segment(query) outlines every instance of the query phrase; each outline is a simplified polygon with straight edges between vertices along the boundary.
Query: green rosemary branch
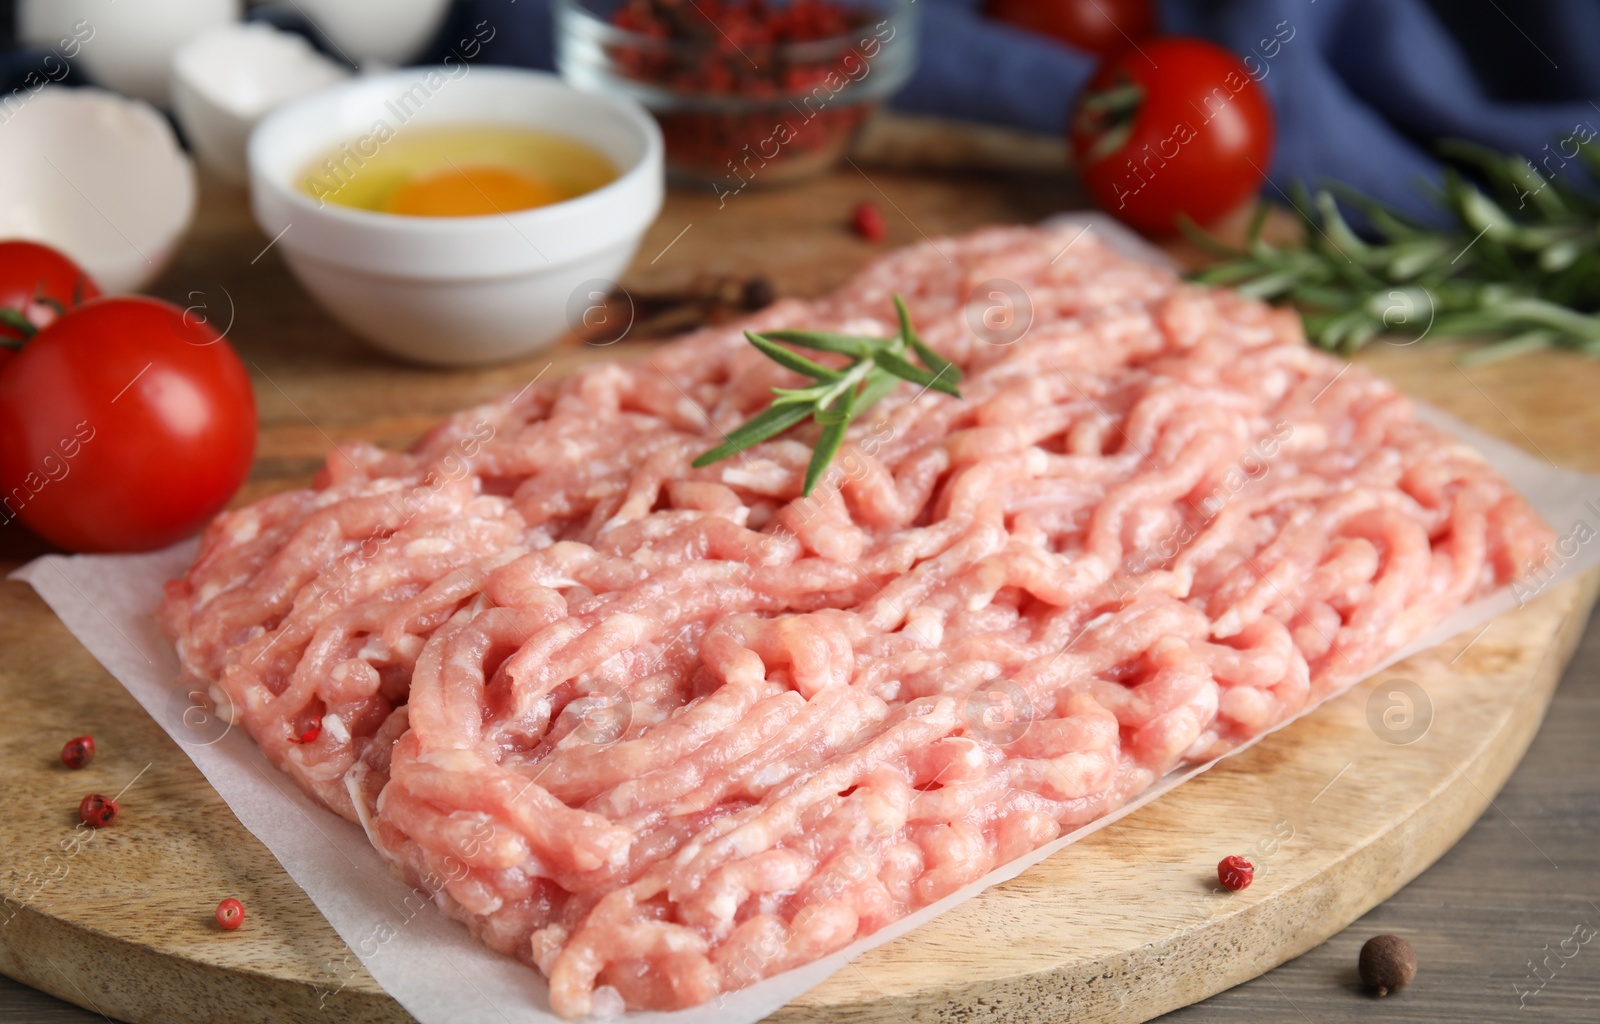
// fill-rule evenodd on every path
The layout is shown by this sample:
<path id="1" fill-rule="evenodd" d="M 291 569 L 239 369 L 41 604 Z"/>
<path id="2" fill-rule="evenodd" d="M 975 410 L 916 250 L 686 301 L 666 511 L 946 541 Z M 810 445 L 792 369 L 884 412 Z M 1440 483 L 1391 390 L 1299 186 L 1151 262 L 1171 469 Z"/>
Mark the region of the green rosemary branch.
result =
<path id="1" fill-rule="evenodd" d="M 1479 363 L 1546 347 L 1563 347 L 1600 357 L 1600 196 L 1580 189 L 1566 178 L 1546 178 L 1522 156 L 1505 156 L 1473 143 L 1452 140 L 1441 145 L 1442 154 L 1480 173 L 1485 189 L 1451 169 L 1431 198 L 1453 221 L 1444 230 L 1422 225 L 1344 186 L 1310 195 L 1301 187 L 1290 198 L 1305 226 L 1304 248 L 1279 249 L 1261 239 L 1266 207 L 1259 208 L 1243 248 L 1227 246 L 1189 223 L 1182 226 L 1191 239 L 1222 260 L 1191 275 L 1200 282 L 1231 286 L 1243 294 L 1293 305 L 1300 309 L 1308 336 L 1319 346 L 1349 355 L 1380 335 L 1408 334 L 1410 342 L 1469 334 L 1499 339 L 1466 358 Z M 1340 214 L 1335 195 L 1364 213 L 1376 238 L 1364 241 Z M 1600 142 L 1586 141 L 1575 148 L 1592 177 L 1600 181 Z"/>
<path id="2" fill-rule="evenodd" d="M 851 421 L 885 396 L 903 380 L 959 398 L 960 371 L 922 341 L 914 329 L 900 295 L 893 296 L 900 327 L 895 337 L 884 339 L 816 331 L 782 330 L 761 334 L 745 331 L 748 341 L 777 364 L 817 381 L 814 385 L 800 389 L 772 388 L 774 397 L 770 406 L 727 435 L 723 443 L 698 457 L 692 465 L 699 468 L 741 452 L 810 418 L 823 426 L 804 479 L 803 493 L 808 498 L 841 446 Z M 827 367 L 781 345 L 778 341 L 850 357 L 846 365 L 838 368 Z M 921 365 L 911 362 L 914 355 Z"/>

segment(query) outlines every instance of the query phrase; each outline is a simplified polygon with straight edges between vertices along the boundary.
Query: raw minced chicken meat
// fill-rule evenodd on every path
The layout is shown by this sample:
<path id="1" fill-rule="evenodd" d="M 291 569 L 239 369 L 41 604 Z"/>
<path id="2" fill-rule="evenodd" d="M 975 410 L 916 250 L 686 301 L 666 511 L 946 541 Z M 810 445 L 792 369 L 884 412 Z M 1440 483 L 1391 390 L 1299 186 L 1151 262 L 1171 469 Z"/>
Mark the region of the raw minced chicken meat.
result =
<path id="1" fill-rule="evenodd" d="M 703 330 L 631 362 L 603 362 L 452 417 L 403 455 L 357 444 L 332 454 L 313 489 L 286 492 L 218 517 L 162 609 L 185 666 L 303 789 L 362 827 L 380 852 L 488 945 L 544 972 L 555 1012 L 689 1006 L 832 952 L 1124 803 L 1171 769 L 1224 753 L 1356 680 L 1455 607 L 1517 576 L 1549 538 L 1533 510 L 1470 448 L 1413 419 L 1409 402 L 1386 382 L 1307 347 L 1295 316 L 1123 257 L 1074 229 L 1002 228 L 891 253 L 824 300 L 779 302 L 741 325 Z M 961 399 L 904 384 L 865 416 L 810 499 L 799 497 L 814 423 L 701 470 L 689 463 L 798 379 L 750 347 L 740 330 L 794 327 L 890 336 L 899 292 L 926 340 L 962 369 Z M 1014 344 L 985 343 L 967 313 L 969 291 L 992 278 L 1012 281 L 1031 301 L 1033 324 Z"/>

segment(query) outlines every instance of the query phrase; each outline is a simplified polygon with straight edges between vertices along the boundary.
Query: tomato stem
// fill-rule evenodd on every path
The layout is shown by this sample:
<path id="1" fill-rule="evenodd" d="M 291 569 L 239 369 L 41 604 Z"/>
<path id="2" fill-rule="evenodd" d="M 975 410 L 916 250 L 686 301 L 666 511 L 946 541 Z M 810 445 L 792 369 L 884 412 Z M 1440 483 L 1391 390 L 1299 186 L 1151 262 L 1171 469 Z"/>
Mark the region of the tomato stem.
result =
<path id="1" fill-rule="evenodd" d="M 1080 100 L 1077 115 L 1080 129 L 1097 136 L 1083 158 L 1086 165 L 1106 158 L 1124 147 L 1132 136 L 1137 119 L 1146 97 L 1145 89 L 1138 83 L 1123 79 L 1103 89 L 1086 91 Z"/>
<path id="2" fill-rule="evenodd" d="M 0 346 L 20 350 L 24 345 L 26 340 L 32 338 L 38 328 L 21 313 L 17 309 L 5 308 L 0 310 L 0 325 L 16 330 L 24 336 L 20 339 L 11 338 L 0 336 Z"/>

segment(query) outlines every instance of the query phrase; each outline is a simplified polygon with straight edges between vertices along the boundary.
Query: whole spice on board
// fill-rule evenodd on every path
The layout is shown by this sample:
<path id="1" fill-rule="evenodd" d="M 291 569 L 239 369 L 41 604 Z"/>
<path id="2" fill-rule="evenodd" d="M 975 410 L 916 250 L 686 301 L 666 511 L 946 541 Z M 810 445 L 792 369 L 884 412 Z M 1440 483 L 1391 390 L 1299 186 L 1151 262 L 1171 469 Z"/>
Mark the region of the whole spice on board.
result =
<path id="1" fill-rule="evenodd" d="M 1230 891 L 1239 891 L 1247 887 L 1252 883 L 1254 875 L 1254 866 L 1249 860 L 1241 856 L 1234 855 L 1222 859 L 1218 865 L 1218 877 L 1221 884 Z"/>
<path id="2" fill-rule="evenodd" d="M 61 760 L 68 768 L 79 769 L 84 767 L 92 760 L 95 753 L 95 743 L 92 737 L 86 735 L 71 739 L 63 746 L 60 756 Z"/>
<path id="3" fill-rule="evenodd" d="M 119 806 L 116 800 L 99 794 L 88 794 L 81 800 L 78 810 L 79 818 L 85 824 L 95 827 L 101 827 L 111 824 L 118 815 Z"/>
<path id="4" fill-rule="evenodd" d="M 230 897 L 220 901 L 215 911 L 215 917 L 219 925 L 226 930 L 235 930 L 243 923 L 245 912 L 241 902 L 235 898 Z"/>

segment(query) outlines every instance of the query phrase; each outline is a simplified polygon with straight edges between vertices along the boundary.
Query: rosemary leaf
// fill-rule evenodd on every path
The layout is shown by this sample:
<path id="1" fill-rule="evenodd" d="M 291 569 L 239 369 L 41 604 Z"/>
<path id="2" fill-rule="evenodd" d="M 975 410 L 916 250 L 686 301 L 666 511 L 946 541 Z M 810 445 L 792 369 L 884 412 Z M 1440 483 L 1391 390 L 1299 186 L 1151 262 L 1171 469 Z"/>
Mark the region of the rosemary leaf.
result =
<path id="1" fill-rule="evenodd" d="M 1263 299 L 1278 297 L 1296 283 L 1298 275 L 1289 269 L 1275 273 L 1258 276 L 1251 280 L 1235 287 L 1239 293 L 1248 297 Z"/>
<path id="2" fill-rule="evenodd" d="M 692 464 L 696 468 L 700 468 L 742 451 L 774 436 L 808 418 L 814 410 L 806 404 L 793 403 L 789 404 L 774 404 L 727 435 L 723 444 L 699 456 Z"/>
<path id="3" fill-rule="evenodd" d="M 959 398 L 960 394 L 955 385 L 937 373 L 919 367 L 888 350 L 879 350 L 873 354 L 873 361 L 879 366 L 898 377 L 927 388 L 931 388 Z"/>
<path id="4" fill-rule="evenodd" d="M 1257 208 L 1253 213 L 1246 232 L 1247 246 L 1254 246 L 1258 244 L 1263 244 L 1263 233 L 1270 211 L 1270 205 L 1263 202 L 1257 204 Z"/>
<path id="5" fill-rule="evenodd" d="M 1185 213 L 1180 212 L 1176 218 L 1176 225 L 1187 240 L 1198 247 L 1214 256 L 1230 259 L 1237 259 L 1245 255 L 1243 251 L 1225 243 L 1209 234 Z M 1270 211 L 1270 204 L 1263 202 L 1258 205 L 1256 216 L 1264 220 L 1265 215 L 1261 211 Z M 1198 279 L 1205 280 L 1204 275 L 1214 268 L 1204 268 L 1194 276 Z"/>
<path id="6" fill-rule="evenodd" d="M 1352 259 L 1366 258 L 1371 254 L 1366 244 L 1349 225 L 1340 213 L 1336 202 L 1330 193 L 1323 191 L 1316 196 L 1315 205 L 1322 220 L 1323 230 L 1329 237 L 1332 243 L 1336 245 Z"/>
<path id="7" fill-rule="evenodd" d="M 746 330 L 745 335 L 750 343 L 780 365 L 816 380 L 826 382 L 837 381 L 844 375 L 840 372 L 821 365 L 807 358 L 782 347 L 753 332 Z"/>
<path id="8" fill-rule="evenodd" d="M 816 413 L 816 417 L 824 426 L 806 471 L 802 490 L 803 496 L 809 497 L 841 446 L 853 416 L 856 392 L 850 389 L 839 398 L 839 407 L 829 415 L 823 412 Z"/>
<path id="9" fill-rule="evenodd" d="M 894 300 L 902 336 L 917 354 L 927 368 L 933 371 L 936 377 L 941 376 L 947 372 L 954 369 L 953 365 L 924 343 L 911 324 L 909 313 L 904 302 L 899 295 L 895 295 Z M 959 397 L 958 392 L 952 391 L 955 396 Z"/>
<path id="10" fill-rule="evenodd" d="M 870 374 L 857 395 L 854 407 L 855 413 L 859 416 L 896 388 L 900 382 L 899 378 L 886 372 L 875 372 Z"/>
<path id="11" fill-rule="evenodd" d="M 766 331 L 763 336 L 769 340 L 786 342 L 814 349 L 861 357 L 868 356 L 879 339 L 846 335 L 830 332 L 820 332 L 793 330 Z"/>
<path id="12" fill-rule="evenodd" d="M 1448 247 L 1448 241 L 1438 238 L 1419 237 L 1392 247 L 1385 269 L 1391 279 L 1401 281 L 1412 280 L 1435 266 Z"/>

